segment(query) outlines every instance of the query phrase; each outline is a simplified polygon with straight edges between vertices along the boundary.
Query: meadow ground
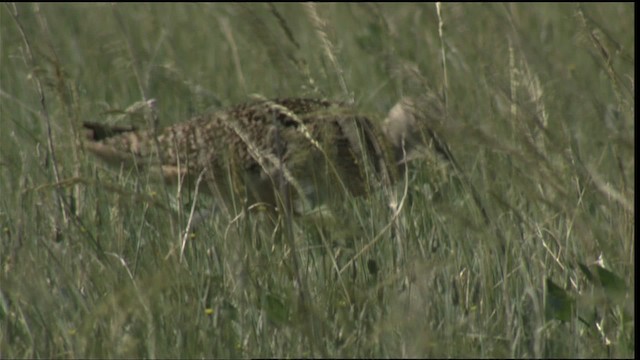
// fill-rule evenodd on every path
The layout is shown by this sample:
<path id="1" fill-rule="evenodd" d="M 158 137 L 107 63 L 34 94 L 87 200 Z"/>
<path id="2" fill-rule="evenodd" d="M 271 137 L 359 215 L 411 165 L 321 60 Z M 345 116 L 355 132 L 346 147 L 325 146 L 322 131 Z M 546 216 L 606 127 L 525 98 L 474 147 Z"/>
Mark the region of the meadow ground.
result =
<path id="1" fill-rule="evenodd" d="M 634 4 L 443 4 L 431 4 L 68 4 L 1 4 L 0 18 L 0 357 L 395 357 L 635 357 L 634 270 L 634 146 Z M 404 181 L 367 198 L 355 198 L 319 214 L 280 219 L 274 231 L 264 212 L 237 208 L 233 216 L 207 216 L 192 233 L 185 233 L 191 209 L 211 208 L 211 199 L 148 181 L 144 174 L 110 171 L 84 151 L 79 141 L 82 121 L 148 126 L 154 118 L 164 127 L 198 114 L 247 101 L 254 93 L 267 98 L 301 96 L 353 101 L 355 107 L 378 122 L 401 96 L 417 96 L 430 92 L 441 95 L 446 107 L 446 120 L 436 129 L 454 153 L 460 170 L 440 161 L 415 160 Z M 144 100 L 155 99 L 155 116 Z M 395 194 L 397 213 L 387 206 Z"/>

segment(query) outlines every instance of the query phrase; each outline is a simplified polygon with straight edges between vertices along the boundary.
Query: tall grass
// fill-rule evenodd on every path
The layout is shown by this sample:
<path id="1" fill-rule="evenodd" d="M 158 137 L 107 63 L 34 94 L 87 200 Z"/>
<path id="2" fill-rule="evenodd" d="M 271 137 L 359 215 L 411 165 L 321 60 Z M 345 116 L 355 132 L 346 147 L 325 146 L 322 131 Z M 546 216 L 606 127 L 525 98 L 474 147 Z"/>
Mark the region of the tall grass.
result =
<path id="1" fill-rule="evenodd" d="M 476 357 L 631 357 L 635 356 L 634 287 L 634 177 L 634 5 L 630 4 L 442 4 L 248 4 L 122 4 L 106 5 L 4 4 L 0 9 L 0 357 Z M 380 191 L 367 198 L 353 198 L 325 212 L 273 222 L 268 212 L 238 208 L 229 216 L 208 217 L 191 233 L 185 232 L 192 209 L 210 209 L 212 200 L 149 181 L 144 174 L 107 171 L 81 148 L 81 122 L 87 120 L 161 128 L 200 113 L 246 101 L 255 94 L 268 98 L 288 96 L 320 97 L 348 101 L 378 122 L 402 96 L 436 96 L 443 101 L 443 119 L 426 123 L 449 147 L 456 163 L 437 155 L 413 162 L 405 178 L 389 192 Z"/>

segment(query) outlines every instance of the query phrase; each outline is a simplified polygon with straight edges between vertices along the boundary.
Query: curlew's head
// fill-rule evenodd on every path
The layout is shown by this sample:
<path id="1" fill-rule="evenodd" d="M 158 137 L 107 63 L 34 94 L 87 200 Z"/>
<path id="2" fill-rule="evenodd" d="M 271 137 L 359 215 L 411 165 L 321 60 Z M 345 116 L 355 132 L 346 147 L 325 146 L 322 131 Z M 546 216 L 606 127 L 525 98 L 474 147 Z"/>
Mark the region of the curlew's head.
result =
<path id="1" fill-rule="evenodd" d="M 406 97 L 402 97 L 390 110 L 382 125 L 382 129 L 394 150 L 395 159 L 398 164 L 403 164 L 415 159 L 423 157 L 429 145 L 434 139 L 434 134 L 430 127 L 430 122 L 442 120 L 441 106 L 435 97 L 422 99 L 417 99 Z M 436 142 L 436 150 L 440 151 L 438 144 Z"/>

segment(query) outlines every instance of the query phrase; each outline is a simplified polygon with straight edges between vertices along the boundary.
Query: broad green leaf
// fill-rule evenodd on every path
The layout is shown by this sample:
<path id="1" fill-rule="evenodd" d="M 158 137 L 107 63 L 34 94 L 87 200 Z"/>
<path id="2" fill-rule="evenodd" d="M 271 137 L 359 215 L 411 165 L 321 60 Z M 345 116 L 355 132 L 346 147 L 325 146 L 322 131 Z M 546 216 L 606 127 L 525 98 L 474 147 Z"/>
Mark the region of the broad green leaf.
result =
<path id="1" fill-rule="evenodd" d="M 620 297 L 625 295 L 627 291 L 627 287 L 623 279 L 614 273 L 600 266 L 596 265 L 596 272 L 600 280 L 600 282 L 606 294 L 610 296 L 616 297 Z"/>
<path id="2" fill-rule="evenodd" d="M 593 284 L 597 284 L 597 280 L 586 265 L 580 262 L 578 262 L 578 266 L 582 272 L 583 272 L 587 279 L 587 280 Z"/>
<path id="3" fill-rule="evenodd" d="M 546 303 L 545 314 L 548 319 L 557 319 L 563 321 L 567 321 L 571 320 L 574 307 L 575 307 L 575 301 L 564 289 L 553 283 L 551 279 L 547 278 L 546 281 Z"/>

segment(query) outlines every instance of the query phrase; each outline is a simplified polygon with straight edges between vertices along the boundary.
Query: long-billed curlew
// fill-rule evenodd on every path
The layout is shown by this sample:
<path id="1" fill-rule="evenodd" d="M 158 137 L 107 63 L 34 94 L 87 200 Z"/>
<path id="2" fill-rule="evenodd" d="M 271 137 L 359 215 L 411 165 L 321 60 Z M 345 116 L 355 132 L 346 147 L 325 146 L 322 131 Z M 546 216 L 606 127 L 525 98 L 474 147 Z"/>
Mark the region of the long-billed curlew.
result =
<path id="1" fill-rule="evenodd" d="M 251 203 L 264 202 L 276 207 L 285 188 L 295 208 L 301 210 L 300 206 L 321 203 L 330 198 L 346 194 L 359 195 L 367 193 L 374 187 L 393 181 L 399 167 L 420 141 L 411 107 L 412 101 L 403 100 L 393 108 L 382 126 L 355 112 L 351 106 L 326 100 L 292 98 L 275 100 L 261 100 L 200 116 L 159 130 L 156 137 L 153 130 L 138 130 L 128 127 L 110 127 L 94 123 L 84 123 L 87 133 L 85 148 L 110 164 L 158 172 L 167 182 L 184 184 L 193 187 L 201 177 L 199 189 L 221 198 L 228 204 L 234 195 Z"/>

